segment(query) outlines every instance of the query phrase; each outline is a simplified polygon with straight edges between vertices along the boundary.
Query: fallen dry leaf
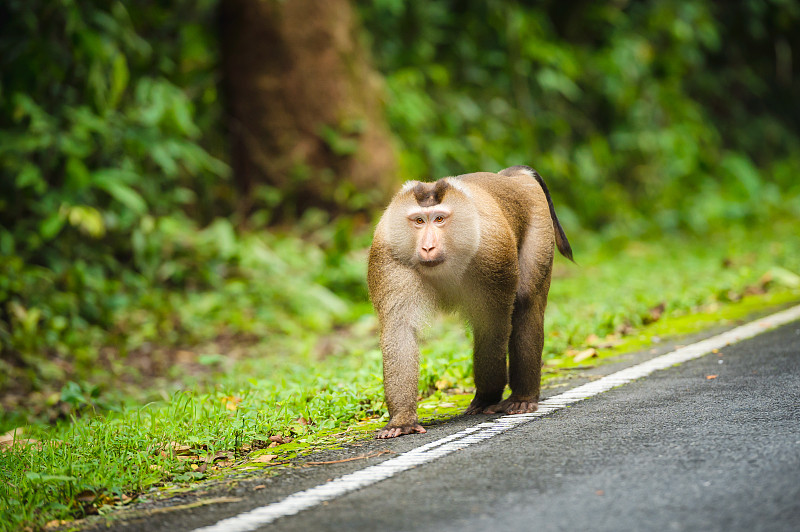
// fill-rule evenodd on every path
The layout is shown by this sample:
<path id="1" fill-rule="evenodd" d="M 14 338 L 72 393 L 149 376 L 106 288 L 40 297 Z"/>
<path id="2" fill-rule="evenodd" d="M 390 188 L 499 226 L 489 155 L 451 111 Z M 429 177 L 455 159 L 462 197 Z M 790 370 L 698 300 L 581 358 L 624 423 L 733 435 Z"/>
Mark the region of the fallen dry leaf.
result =
<path id="1" fill-rule="evenodd" d="M 225 405 L 226 409 L 233 411 L 237 410 L 238 405 L 241 401 L 241 398 L 236 396 L 226 396 L 221 399 L 221 402 Z"/>
<path id="2" fill-rule="evenodd" d="M 603 348 L 610 348 L 615 346 L 621 343 L 620 335 L 613 333 L 609 333 L 603 340 L 600 344 L 594 347 Z"/>
<path id="3" fill-rule="evenodd" d="M 206 458 L 206 462 L 214 462 L 231 460 L 233 459 L 230 452 L 226 451 L 220 451 L 211 456 Z"/>
<path id="4" fill-rule="evenodd" d="M 197 354 L 195 352 L 186 350 L 179 350 L 175 355 L 175 361 L 180 364 L 187 364 L 195 362 L 197 358 Z"/>
<path id="5" fill-rule="evenodd" d="M 741 300 L 743 296 L 741 293 L 731 290 L 732 291 L 728 291 L 726 295 L 730 302 L 737 302 Z"/>
<path id="6" fill-rule="evenodd" d="M 573 361 L 577 363 L 593 357 L 597 357 L 597 350 L 594 348 L 589 348 L 576 353 L 573 357 Z"/>
<path id="7" fill-rule="evenodd" d="M 91 490 L 82 490 L 75 498 L 76 500 L 84 503 L 93 502 L 97 498 L 97 494 Z"/>
<path id="8" fill-rule="evenodd" d="M 277 457 L 277 455 L 265 454 L 263 454 L 251 460 L 252 462 L 259 463 L 267 463 L 271 461 Z"/>
<path id="9" fill-rule="evenodd" d="M 29 445 L 40 445 L 39 440 L 24 438 L 24 431 L 22 427 L 18 427 L 0 435 L 0 451 L 1 451 L 15 447 L 19 447 Z"/>
<path id="10" fill-rule="evenodd" d="M 444 379 L 436 380 L 435 387 L 438 390 L 446 390 L 452 387 L 453 387 L 454 383 L 449 379 Z"/>
<path id="11" fill-rule="evenodd" d="M 167 449 L 172 452 L 172 454 L 180 456 L 184 456 L 193 454 L 192 450 L 192 446 L 188 445 L 184 445 L 173 441 L 167 445 Z"/>
<path id="12" fill-rule="evenodd" d="M 756 285 L 750 285 L 744 288 L 744 295 L 759 295 L 767 293 L 767 289 L 768 283 L 760 283 Z"/>
<path id="13" fill-rule="evenodd" d="M 635 330 L 629 323 L 625 322 L 619 326 L 615 329 L 615 333 L 621 336 L 627 336 L 633 333 Z"/>
<path id="14" fill-rule="evenodd" d="M 716 379 L 719 376 L 717 375 L 707 375 L 706 378 L 708 380 Z"/>
<path id="15" fill-rule="evenodd" d="M 584 342 L 586 345 L 593 346 L 597 346 L 597 345 L 600 341 L 600 340 L 599 336 L 593 333 L 589 335 L 588 335 Z"/>
<path id="16" fill-rule="evenodd" d="M 662 316 L 665 310 L 666 306 L 664 302 L 662 302 L 657 305 L 653 307 L 648 310 L 648 314 L 649 322 L 646 318 L 644 323 L 650 323 L 658 321 Z"/>
<path id="17" fill-rule="evenodd" d="M 16 439 L 20 439 L 23 437 L 24 431 L 23 427 L 18 427 L 7 432 L 1 435 L 0 436 L 0 445 L 9 443 Z"/>

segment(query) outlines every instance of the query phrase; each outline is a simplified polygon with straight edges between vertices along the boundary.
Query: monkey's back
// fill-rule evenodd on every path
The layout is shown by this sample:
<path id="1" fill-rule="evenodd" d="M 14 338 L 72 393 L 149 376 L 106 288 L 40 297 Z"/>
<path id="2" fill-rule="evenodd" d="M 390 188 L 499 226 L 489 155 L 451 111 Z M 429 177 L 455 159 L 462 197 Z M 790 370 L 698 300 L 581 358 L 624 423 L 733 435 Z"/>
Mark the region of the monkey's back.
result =
<path id="1" fill-rule="evenodd" d="M 469 187 L 478 187 L 493 197 L 506 219 L 518 243 L 522 242 L 527 232 L 532 226 L 545 231 L 553 227 L 545 194 L 541 187 L 534 177 L 525 171 L 516 171 L 508 175 L 504 175 L 487 172 L 480 172 L 461 175 L 450 179 L 457 179 Z"/>

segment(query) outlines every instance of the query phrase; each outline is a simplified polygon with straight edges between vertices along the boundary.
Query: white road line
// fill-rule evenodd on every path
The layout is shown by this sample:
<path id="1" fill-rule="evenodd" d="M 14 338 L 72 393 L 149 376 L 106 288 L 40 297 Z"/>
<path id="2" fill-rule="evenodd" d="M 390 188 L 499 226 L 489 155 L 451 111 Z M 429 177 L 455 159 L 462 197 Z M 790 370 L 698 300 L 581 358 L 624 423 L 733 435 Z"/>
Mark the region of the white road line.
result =
<path id="1" fill-rule="evenodd" d="M 490 422 L 484 422 L 441 439 L 426 444 L 383 462 L 349 474 L 313 488 L 292 494 L 280 501 L 254 509 L 205 527 L 199 528 L 193 532 L 241 532 L 254 530 L 285 516 L 293 515 L 324 502 L 386 479 L 406 470 L 436 459 L 485 440 L 512 428 L 561 409 L 571 404 L 596 395 L 652 373 L 706 355 L 712 351 L 757 335 L 800 318 L 800 305 L 741 326 L 721 334 L 671 352 L 567 391 L 540 402 L 538 410 L 534 413 L 503 416 Z"/>

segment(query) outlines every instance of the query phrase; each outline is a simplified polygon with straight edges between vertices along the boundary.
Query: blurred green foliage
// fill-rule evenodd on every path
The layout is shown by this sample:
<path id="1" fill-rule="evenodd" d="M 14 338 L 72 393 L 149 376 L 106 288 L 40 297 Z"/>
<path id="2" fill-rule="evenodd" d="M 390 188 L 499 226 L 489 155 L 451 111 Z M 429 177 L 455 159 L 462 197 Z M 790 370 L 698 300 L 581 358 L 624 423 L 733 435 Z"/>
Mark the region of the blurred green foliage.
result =
<path id="1" fill-rule="evenodd" d="M 60 401 L 82 415 L 68 423 L 27 427 L 19 438 L 33 438 L 37 445 L 19 445 L 0 453 L 0 531 L 42 526 L 53 519 L 75 519 L 96 511 L 105 514 L 119 508 L 123 494 L 148 500 L 151 493 L 174 494 L 192 480 L 211 479 L 225 471 L 239 475 L 255 465 L 249 452 L 267 445 L 271 435 L 292 436 L 294 442 L 265 450 L 281 462 L 325 443 L 340 446 L 351 437 L 368 437 L 388 420 L 381 383 L 381 356 L 376 331 L 377 319 L 367 311 L 357 319 L 349 318 L 349 327 L 321 337 L 292 330 L 286 336 L 292 338 L 289 355 L 273 341 L 255 348 L 259 355 L 231 361 L 230 353 L 199 355 L 198 363 L 218 367 L 209 386 L 183 385 L 180 390 L 147 404 L 108 405 L 98 387 L 70 382 L 61 390 Z M 718 234 L 716 239 L 670 237 L 650 243 L 594 240 L 581 247 L 582 268 L 557 258 L 545 329 L 545 385 L 564 385 L 570 368 L 597 364 L 613 352 L 649 348 L 705 327 L 729 327 L 755 312 L 798 301 L 800 293 L 800 245 L 800 236 L 789 222 L 758 230 L 733 228 Z M 424 421 L 437 404 L 453 415 L 467 406 L 473 386 L 471 336 L 456 316 L 438 318 L 426 332 L 421 348 L 419 391 L 424 398 L 418 410 Z M 212 468 L 191 469 L 223 450 L 235 454 L 236 464 L 215 473 Z M 601 359 L 574 360 L 575 350 L 597 346 Z M 329 269 L 313 260 L 307 265 L 291 264 L 292 271 Z M 177 446 L 190 446 L 195 459 L 165 452 Z M 289 277 L 279 277 L 274 284 L 294 290 Z M 0 434 L 18 425 L 0 418 Z M 297 341 L 315 343 L 316 348 L 298 349 Z M 218 323 L 220 310 L 214 309 L 209 324 Z M 272 320 L 270 316 L 259 316 L 250 323 Z M 262 290 L 252 283 L 242 293 Z M 352 263 L 363 274 L 364 260 Z M 186 308 L 202 307 L 190 299 Z M 654 311 L 665 315 L 655 321 Z M 239 295 L 246 307 L 252 303 Z"/>
<path id="2" fill-rule="evenodd" d="M 343 218 L 331 223 L 325 212 L 307 211 L 291 232 L 241 232 L 240 226 L 261 229 L 281 203 L 281 190 L 259 188 L 255 203 L 267 206 L 244 221 L 235 213 L 236 193 L 229 172 L 219 78 L 215 0 L 165 1 L 7 0 L 0 5 L 0 348 L 0 390 L 45 389 L 104 370 L 114 378 L 128 370 L 125 357 L 159 346 L 176 348 L 224 337 L 262 337 L 278 334 L 307 339 L 367 311 L 361 250 L 369 243 L 363 220 Z M 548 181 L 569 234 L 579 227 L 629 237 L 678 231 L 706 233 L 731 224 L 756 224 L 800 213 L 800 120 L 797 109 L 800 6 L 791 1 L 518 2 L 377 0 L 358 4 L 376 64 L 386 78 L 387 118 L 401 148 L 402 178 L 429 178 L 521 164 L 533 164 Z M 101 349 L 111 346 L 114 354 L 100 365 Z"/>
<path id="3" fill-rule="evenodd" d="M 92 362 L 97 344 L 115 324 L 116 312 L 155 284 L 173 279 L 162 271 L 171 254 L 154 248 L 168 245 L 169 241 L 144 238 L 156 226 L 186 223 L 186 213 L 199 222 L 213 213 L 212 198 L 229 172 L 226 164 L 205 147 L 219 141 L 215 126 L 221 113 L 216 93 L 215 52 L 212 23 L 214 2 L 149 2 L 23 1 L 11 0 L 0 5 L 0 67 L 3 73 L 0 96 L 0 335 L 5 380 L 16 378 L 23 383 L 33 376 L 17 375 L 10 365 L 26 367 L 46 380 L 60 375 L 58 366 L 43 362 L 58 355 L 73 361 Z M 160 277 L 152 266 L 154 252 L 162 269 Z"/>
<path id="4" fill-rule="evenodd" d="M 688 230 L 702 233 L 720 225 L 762 222 L 779 212 L 798 214 L 800 187 L 800 110 L 797 105 L 800 38 L 800 3 L 785 0 L 718 2 L 707 0 L 616 2 L 571 1 L 511 2 L 496 0 L 416 2 L 377 0 L 361 5 L 378 65 L 388 80 L 390 125 L 403 144 L 402 159 L 404 178 L 434 177 L 527 164 L 535 166 L 548 181 L 568 227 L 578 225 L 636 235 L 656 231 Z"/>
<path id="5" fill-rule="evenodd" d="M 0 432 L 30 420 L 28 409 L 40 402 L 59 415 L 99 412 L 55 427 L 37 426 L 30 434 L 44 443 L 0 452 L 0 530 L 80 516 L 126 493 L 136 494 L 165 481 L 184 482 L 204 476 L 162 450 L 180 441 L 212 454 L 281 433 L 306 439 L 382 413 L 379 348 L 364 283 L 366 222 L 307 209 L 292 229 L 264 227 L 285 203 L 285 191 L 259 186 L 251 198 L 260 210 L 242 220 L 230 174 L 219 82 L 216 0 L 172 1 L 5 0 L 0 5 L 0 394 Z M 386 78 L 386 117 L 398 141 L 403 179 L 425 179 L 521 164 L 533 165 L 546 177 L 582 268 L 558 262 L 548 312 L 545 357 L 549 366 L 570 365 L 568 349 L 591 344 L 589 337 L 619 338 L 664 315 L 670 318 L 765 292 L 783 302 L 796 299 L 800 261 L 796 220 L 800 212 L 800 83 L 800 4 L 794 0 L 480 1 L 377 0 L 356 3 L 376 65 Z M 459 327 L 442 327 L 423 346 L 419 389 L 426 395 L 471 386 L 470 336 Z M 113 390 L 141 382 L 144 396 L 172 377 L 188 386 L 205 375 L 215 383 L 144 407 L 121 405 Z M 319 133 L 337 154 L 353 148 L 331 130 Z M 170 368 L 177 352 L 190 360 Z M 231 414 L 230 398 L 242 401 Z"/>

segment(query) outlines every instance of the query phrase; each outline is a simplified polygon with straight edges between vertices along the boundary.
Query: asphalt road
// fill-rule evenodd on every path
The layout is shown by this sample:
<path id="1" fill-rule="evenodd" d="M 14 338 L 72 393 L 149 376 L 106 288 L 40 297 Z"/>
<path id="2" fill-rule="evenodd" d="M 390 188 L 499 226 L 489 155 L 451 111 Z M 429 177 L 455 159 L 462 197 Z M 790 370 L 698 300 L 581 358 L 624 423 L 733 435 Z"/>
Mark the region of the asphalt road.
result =
<path id="1" fill-rule="evenodd" d="M 794 323 L 604 393 L 368 487 L 265 526 L 263 530 L 290 531 L 368 531 L 607 530 L 800 531 L 800 321 Z M 128 523 L 127 530 L 189 530 L 279 499 L 366 465 L 364 460 L 291 473 L 255 491 L 251 483 L 242 483 L 237 494 L 248 497 L 231 504 L 212 505 L 213 511 L 194 510 L 154 515 Z M 400 452 L 475 422 L 471 417 L 431 429 L 426 435 L 399 438 L 391 443 L 373 442 L 344 452 L 354 454 L 389 448 Z"/>
<path id="2" fill-rule="evenodd" d="M 788 326 L 677 367 L 657 373 L 522 426 L 481 445 L 473 446 L 358 492 L 274 524 L 270 530 L 302 531 L 313 530 L 544 530 L 692 530 L 757 531 L 800 530 L 800 322 Z"/>

